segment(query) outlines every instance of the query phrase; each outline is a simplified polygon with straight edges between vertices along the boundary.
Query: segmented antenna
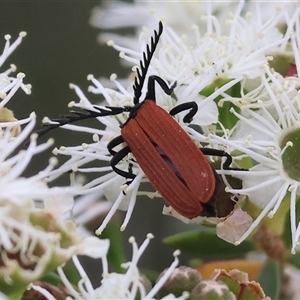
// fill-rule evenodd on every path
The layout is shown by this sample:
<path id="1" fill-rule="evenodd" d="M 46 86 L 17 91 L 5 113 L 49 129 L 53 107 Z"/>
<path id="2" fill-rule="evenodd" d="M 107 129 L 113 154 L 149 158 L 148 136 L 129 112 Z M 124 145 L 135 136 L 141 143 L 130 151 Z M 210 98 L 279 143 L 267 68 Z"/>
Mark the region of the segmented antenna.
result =
<path id="1" fill-rule="evenodd" d="M 82 111 L 70 111 L 71 115 L 61 115 L 61 118 L 57 119 L 52 119 L 51 122 L 41 125 L 44 127 L 36 132 L 39 137 L 56 128 L 61 127 L 67 124 L 73 123 L 77 121 L 111 115 L 116 115 L 126 111 L 129 112 L 133 107 L 116 107 L 106 106 L 102 108 L 95 106 L 92 107 L 99 111 L 94 111 L 86 109 L 82 109 Z M 134 93 L 134 104 L 138 104 L 142 91 L 142 89 L 149 66 L 154 53 L 163 30 L 163 26 L 162 22 L 159 22 L 159 26 L 158 33 L 155 29 L 154 34 L 151 38 L 150 47 L 148 43 L 145 51 L 143 53 L 143 58 L 140 62 L 140 69 L 137 69 L 137 75 L 135 79 L 133 87 Z"/>
<path id="2" fill-rule="evenodd" d="M 98 111 L 99 112 L 86 109 L 82 109 L 82 111 L 70 111 L 71 115 L 62 115 L 61 114 L 60 119 L 51 119 L 51 123 L 46 124 L 42 124 L 43 128 L 35 132 L 37 133 L 39 137 L 43 135 L 52 130 L 65 125 L 68 124 L 73 123 L 77 121 L 82 120 L 94 118 L 111 115 L 116 115 L 121 113 L 127 110 L 125 106 L 125 108 L 121 107 L 113 107 L 105 106 L 105 109 L 95 106 L 92 107 L 98 110 Z"/>
<path id="3" fill-rule="evenodd" d="M 148 43 L 145 53 L 144 51 L 143 54 L 143 58 L 140 62 L 140 69 L 137 69 L 137 75 L 135 79 L 133 87 L 134 93 L 134 98 L 133 100 L 134 104 L 138 104 L 142 92 L 142 88 L 144 84 L 147 72 L 152 58 L 155 51 L 161 35 L 163 30 L 163 25 L 161 21 L 159 22 L 159 27 L 158 32 L 154 29 L 154 36 L 151 37 L 150 47 Z"/>

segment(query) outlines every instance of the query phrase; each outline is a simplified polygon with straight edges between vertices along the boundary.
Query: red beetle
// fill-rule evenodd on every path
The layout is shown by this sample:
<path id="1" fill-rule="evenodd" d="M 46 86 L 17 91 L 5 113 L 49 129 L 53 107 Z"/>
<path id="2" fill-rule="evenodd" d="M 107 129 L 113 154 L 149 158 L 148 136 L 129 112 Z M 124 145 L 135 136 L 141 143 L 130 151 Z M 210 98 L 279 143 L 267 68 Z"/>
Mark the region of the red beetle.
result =
<path id="1" fill-rule="evenodd" d="M 191 219 L 201 215 L 214 215 L 214 199 L 221 180 L 204 155 L 223 156 L 227 158 L 223 165 L 223 169 L 229 169 L 233 158 L 227 153 L 220 150 L 205 148 L 199 149 L 194 142 L 172 116 L 187 109 L 187 113 L 182 121 L 189 123 L 199 108 L 195 102 L 189 102 L 176 106 L 168 113 L 156 104 L 155 97 L 155 82 L 159 84 L 166 94 L 171 95 L 176 85 L 169 86 L 163 79 L 155 75 L 149 76 L 147 93 L 143 102 L 139 100 L 150 63 L 163 30 L 163 26 L 160 21 L 158 32 L 154 30 L 154 36 L 143 55 L 134 85 L 134 106 L 118 107 L 105 106 L 104 108 L 95 107 L 98 111 L 83 110 L 85 112 L 72 112 L 74 115 L 67 115 L 62 119 L 55 119 L 56 124 L 47 124 L 45 128 L 39 131 L 39 136 L 52 129 L 80 120 L 129 112 L 128 120 L 121 126 L 121 135 L 113 139 L 108 145 L 108 151 L 112 154 L 111 167 L 118 174 L 126 178 L 129 185 L 135 177 L 129 164 L 128 172 L 117 168 L 118 163 L 131 152 L 150 182 L 168 204 L 183 216 Z M 125 142 L 126 146 L 117 152 L 112 149 Z"/>

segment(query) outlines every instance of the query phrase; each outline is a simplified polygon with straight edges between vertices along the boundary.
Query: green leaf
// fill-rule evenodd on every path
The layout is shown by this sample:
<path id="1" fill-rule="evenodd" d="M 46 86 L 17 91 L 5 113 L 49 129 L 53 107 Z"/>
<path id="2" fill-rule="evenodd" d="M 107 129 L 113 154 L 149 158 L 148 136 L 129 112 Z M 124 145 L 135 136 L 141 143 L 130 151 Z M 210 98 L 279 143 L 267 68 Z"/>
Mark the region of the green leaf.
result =
<path id="1" fill-rule="evenodd" d="M 282 150 L 286 146 L 287 142 L 292 142 L 292 146 L 287 147 L 282 155 L 282 164 L 285 171 L 288 175 L 289 177 L 298 181 L 300 180 L 300 165 L 299 161 L 300 141 L 300 129 L 296 129 L 291 132 L 285 135 L 284 139 L 281 141 L 280 146 Z"/>
<path id="2" fill-rule="evenodd" d="M 269 296 L 272 300 L 276 300 L 279 299 L 280 288 L 281 282 L 281 269 L 280 265 L 277 261 L 269 260 L 268 260 L 263 268 L 259 277 L 258 282 L 261 286 L 267 296 Z"/>
<path id="3" fill-rule="evenodd" d="M 300 269 L 300 252 L 296 252 L 294 255 L 290 255 L 289 258 L 289 263 L 296 267 L 296 268 Z"/>
<path id="4" fill-rule="evenodd" d="M 206 231 L 200 231 L 186 232 L 178 234 L 166 238 L 162 241 L 167 244 L 184 252 L 188 252 L 192 254 L 207 260 L 220 259 L 242 258 L 250 251 L 254 249 L 253 243 L 249 241 L 245 241 L 238 246 L 228 243 L 221 239 L 217 236 L 214 230 L 208 230 Z"/>
<path id="5" fill-rule="evenodd" d="M 61 279 L 57 273 L 51 272 L 47 274 L 40 279 L 40 281 L 49 283 L 50 284 L 57 286 L 57 285 L 62 283 Z"/>
<path id="6" fill-rule="evenodd" d="M 291 223 L 290 218 L 290 211 L 289 209 L 286 213 L 284 227 L 284 229 L 282 233 L 281 238 L 285 244 L 287 248 L 287 249 L 291 249 L 292 245 Z M 297 225 L 300 220 L 300 197 L 298 197 L 296 201 L 296 213 L 295 211 L 296 219 L 296 223 Z"/>
<path id="7" fill-rule="evenodd" d="M 230 112 L 230 109 L 233 107 L 238 112 L 241 110 L 235 106 L 230 102 L 224 102 L 221 108 L 219 106 L 219 122 L 221 122 L 225 128 L 229 129 L 233 128 L 236 123 L 237 123 L 238 119 L 234 114 Z"/>
<path id="8" fill-rule="evenodd" d="M 205 86 L 200 92 L 200 95 L 207 97 L 211 95 L 217 89 L 221 87 L 227 83 L 231 81 L 230 80 L 221 78 L 219 78 L 217 79 L 209 85 Z M 216 98 L 219 99 L 221 99 L 221 97 Z"/>
<path id="9" fill-rule="evenodd" d="M 22 296 L 26 289 L 23 291 L 19 291 L 12 294 L 8 296 L 8 299 L 11 300 L 18 300 L 22 298 Z"/>
<path id="10" fill-rule="evenodd" d="M 63 270 L 69 282 L 75 287 L 77 287 L 78 283 L 81 279 L 81 277 L 75 265 L 74 265 L 72 260 L 70 260 L 66 262 L 63 268 Z"/>
<path id="11" fill-rule="evenodd" d="M 233 115 L 230 111 L 230 108 L 234 106 L 235 110 L 239 112 L 240 109 L 234 105 L 230 102 L 224 102 L 221 106 L 221 108 L 218 104 L 220 100 L 224 97 L 219 96 L 218 97 L 214 99 L 214 100 L 218 106 L 219 110 L 219 121 L 223 124 L 225 128 L 231 129 L 236 123 L 238 119 L 237 117 Z M 207 86 L 202 90 L 201 90 L 200 94 L 207 97 L 213 93 L 216 89 L 220 88 L 231 80 L 218 78 L 218 79 L 208 86 Z M 241 88 L 240 83 L 236 84 L 225 92 L 233 97 L 240 97 L 240 90 Z M 220 129 L 219 124 L 217 127 Z"/>
<path id="12" fill-rule="evenodd" d="M 269 61 L 270 66 L 272 69 L 273 67 L 275 71 L 279 73 L 284 77 L 286 77 L 287 76 L 290 65 L 290 64 L 294 62 L 294 57 L 291 55 L 283 54 L 279 54 L 273 55 L 273 59 Z M 288 52 L 289 51 L 285 52 L 288 53 Z"/>
<path id="13" fill-rule="evenodd" d="M 144 276 L 152 283 L 153 287 L 157 279 L 160 274 L 160 273 L 154 270 L 143 268 L 139 268 L 140 273 L 144 275 Z"/>

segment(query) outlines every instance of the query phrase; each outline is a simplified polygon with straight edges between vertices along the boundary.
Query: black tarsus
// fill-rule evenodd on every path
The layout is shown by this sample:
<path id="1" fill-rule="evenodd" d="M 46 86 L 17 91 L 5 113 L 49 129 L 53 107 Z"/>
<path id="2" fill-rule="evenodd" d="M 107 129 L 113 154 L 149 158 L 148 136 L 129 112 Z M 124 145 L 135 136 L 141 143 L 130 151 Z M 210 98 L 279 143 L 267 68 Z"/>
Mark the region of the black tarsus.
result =
<path id="1" fill-rule="evenodd" d="M 226 161 L 223 164 L 222 168 L 225 170 L 229 170 L 244 171 L 248 171 L 248 169 L 238 168 L 234 168 L 230 167 L 230 166 L 232 162 L 232 156 L 228 153 L 222 150 L 215 149 L 209 148 L 200 148 L 201 152 L 205 155 L 215 156 L 222 157 L 226 157 Z"/>
<path id="2" fill-rule="evenodd" d="M 114 172 L 123 177 L 127 178 L 132 179 L 131 181 L 137 176 L 131 172 L 133 171 L 129 169 L 129 172 L 120 169 L 115 166 L 125 157 L 131 152 L 131 149 L 127 146 L 126 146 L 117 152 L 115 154 L 112 158 L 110 162 L 110 164 Z"/>
<path id="3" fill-rule="evenodd" d="M 194 115 L 196 114 L 198 110 L 198 106 L 197 103 L 192 101 L 193 102 L 188 102 L 178 105 L 172 109 L 170 110 L 169 114 L 173 116 L 185 110 L 191 110 L 184 116 L 183 121 L 186 123 L 190 123 L 193 119 Z"/>
<path id="4" fill-rule="evenodd" d="M 159 23 L 159 27 L 158 31 L 154 30 L 154 36 L 151 37 L 150 47 L 148 43 L 146 49 L 146 50 L 143 54 L 143 58 L 140 62 L 140 69 L 137 69 L 137 75 L 135 79 L 133 87 L 134 93 L 134 97 L 133 102 L 135 105 L 139 103 L 139 100 L 142 92 L 142 88 L 144 84 L 147 72 L 152 58 L 155 51 L 161 35 L 163 31 L 163 25 L 161 21 Z"/>
<path id="5" fill-rule="evenodd" d="M 120 135 L 118 136 L 114 138 L 108 143 L 107 148 L 109 152 L 112 155 L 114 155 L 118 152 L 112 149 L 119 145 L 123 143 L 124 141 L 123 137 Z"/>
<path id="6" fill-rule="evenodd" d="M 155 90 L 155 81 L 156 81 L 167 95 L 171 95 L 172 94 L 177 83 L 175 81 L 173 85 L 169 87 L 165 81 L 160 77 L 156 75 L 151 75 L 150 77 L 149 75 L 148 82 L 147 91 L 145 99 L 156 101 Z"/>
<path id="7" fill-rule="evenodd" d="M 119 135 L 108 143 L 107 148 L 110 154 L 113 156 L 110 162 L 110 164 L 113 170 L 119 175 L 126 178 L 127 179 L 131 179 L 126 181 L 128 185 L 133 181 L 136 176 L 133 172 L 132 170 L 133 166 L 132 163 L 129 163 L 128 171 L 125 171 L 118 168 L 116 166 L 127 154 L 131 152 L 131 149 L 127 146 L 126 146 L 119 151 L 118 152 L 113 150 L 113 148 L 123 143 L 124 141 L 123 136 Z"/>

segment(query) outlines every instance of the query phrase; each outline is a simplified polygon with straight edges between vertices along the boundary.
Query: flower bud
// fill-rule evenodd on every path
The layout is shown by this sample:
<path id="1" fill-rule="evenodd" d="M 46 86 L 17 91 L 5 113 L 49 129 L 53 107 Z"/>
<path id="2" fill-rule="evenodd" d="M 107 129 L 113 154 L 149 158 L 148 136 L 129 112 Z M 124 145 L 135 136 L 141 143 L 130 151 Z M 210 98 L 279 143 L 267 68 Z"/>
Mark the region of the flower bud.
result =
<path id="1" fill-rule="evenodd" d="M 183 292 L 188 291 L 186 292 L 191 292 L 196 285 L 201 281 L 201 276 L 197 270 L 189 267 L 183 266 L 176 268 L 173 273 L 164 285 L 159 294 L 160 298 L 171 293 L 175 295 L 176 296 L 181 296 Z M 163 276 L 166 271 L 165 269 L 160 275 L 157 280 L 157 281 Z"/>
<path id="2" fill-rule="evenodd" d="M 190 299 L 195 300 L 207 300 L 212 299 L 216 300 L 220 299 L 225 300 L 235 300 L 236 298 L 234 294 L 230 291 L 226 284 L 220 281 L 208 280 L 200 282 L 191 292 Z"/>

